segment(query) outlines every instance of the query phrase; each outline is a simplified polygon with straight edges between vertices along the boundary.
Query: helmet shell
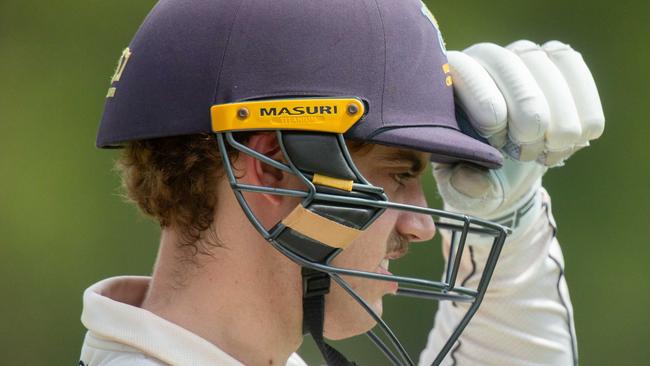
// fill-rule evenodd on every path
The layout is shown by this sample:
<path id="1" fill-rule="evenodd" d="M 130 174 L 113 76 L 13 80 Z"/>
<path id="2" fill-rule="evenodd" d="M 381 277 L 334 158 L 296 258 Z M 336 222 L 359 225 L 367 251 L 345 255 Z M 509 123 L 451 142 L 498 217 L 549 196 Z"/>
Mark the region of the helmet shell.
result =
<path id="1" fill-rule="evenodd" d="M 156 4 L 139 29 L 129 46 L 128 58 L 123 57 L 118 67 L 119 77 L 113 79 L 97 137 L 98 147 L 109 147 L 133 140 L 211 132 L 210 106 L 246 100 L 306 96 L 353 96 L 361 98 L 367 105 L 367 115 L 345 134 L 347 138 L 431 152 L 436 161 L 468 160 L 487 166 L 498 166 L 501 160 L 500 153 L 488 145 L 462 133 L 455 118 L 452 84 L 443 43 L 434 19 L 420 0 L 332 0 L 310 1 L 288 0 L 161 0 Z"/>

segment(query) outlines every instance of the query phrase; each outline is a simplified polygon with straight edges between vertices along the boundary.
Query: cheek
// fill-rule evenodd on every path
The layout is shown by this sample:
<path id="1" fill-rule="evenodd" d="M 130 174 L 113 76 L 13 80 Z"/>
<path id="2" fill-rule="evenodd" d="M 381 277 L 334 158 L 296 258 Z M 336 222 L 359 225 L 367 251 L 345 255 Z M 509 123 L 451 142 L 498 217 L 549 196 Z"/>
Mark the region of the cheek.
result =
<path id="1" fill-rule="evenodd" d="M 396 221 L 396 215 L 387 211 L 377 220 L 352 244 L 334 259 L 333 266 L 361 270 L 374 273 L 386 253 L 386 246 L 391 233 L 394 229 Z M 326 337 L 333 339 L 340 339 L 363 333 L 373 327 L 375 323 L 371 316 L 357 304 L 353 298 L 337 285 L 333 284 L 331 291 L 327 296 L 326 301 L 325 331 Z M 343 276 L 343 278 L 359 296 L 369 303 L 372 309 L 381 316 L 382 310 L 382 298 L 387 292 L 385 284 L 380 281 L 348 276 Z"/>
<path id="2" fill-rule="evenodd" d="M 347 248 L 333 260 L 333 265 L 354 269 L 359 269 L 369 271 L 374 271 L 379 263 L 385 257 L 388 240 L 395 227 L 397 215 L 389 210 L 387 210 Z"/>

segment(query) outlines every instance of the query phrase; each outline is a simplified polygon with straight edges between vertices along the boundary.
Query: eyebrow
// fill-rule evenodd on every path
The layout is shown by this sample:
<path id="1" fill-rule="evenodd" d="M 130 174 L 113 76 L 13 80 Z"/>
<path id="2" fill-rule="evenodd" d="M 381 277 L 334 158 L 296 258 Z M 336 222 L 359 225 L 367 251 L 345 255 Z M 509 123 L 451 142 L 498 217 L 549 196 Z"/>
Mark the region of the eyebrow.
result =
<path id="1" fill-rule="evenodd" d="M 426 163 L 422 157 L 416 153 L 412 151 L 406 150 L 399 150 L 385 155 L 380 157 L 379 160 L 382 161 L 397 164 L 408 164 L 412 167 L 410 169 L 417 174 L 421 173 L 426 167 Z"/>

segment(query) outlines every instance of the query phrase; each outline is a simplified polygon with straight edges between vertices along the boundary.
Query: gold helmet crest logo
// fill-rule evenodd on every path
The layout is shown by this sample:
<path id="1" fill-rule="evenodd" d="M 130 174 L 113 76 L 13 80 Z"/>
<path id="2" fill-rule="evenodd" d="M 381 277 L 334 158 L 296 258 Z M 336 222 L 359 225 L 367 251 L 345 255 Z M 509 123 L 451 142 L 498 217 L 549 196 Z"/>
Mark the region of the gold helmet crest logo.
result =
<path id="1" fill-rule="evenodd" d="M 132 53 L 129 47 L 126 47 L 123 51 L 118 61 L 118 64 L 114 74 L 111 78 L 111 83 L 111 87 L 109 87 L 108 92 L 105 98 L 111 98 L 115 96 L 116 91 L 117 87 L 113 86 L 112 84 L 119 81 L 126 66 L 130 57 L 131 57 Z"/>

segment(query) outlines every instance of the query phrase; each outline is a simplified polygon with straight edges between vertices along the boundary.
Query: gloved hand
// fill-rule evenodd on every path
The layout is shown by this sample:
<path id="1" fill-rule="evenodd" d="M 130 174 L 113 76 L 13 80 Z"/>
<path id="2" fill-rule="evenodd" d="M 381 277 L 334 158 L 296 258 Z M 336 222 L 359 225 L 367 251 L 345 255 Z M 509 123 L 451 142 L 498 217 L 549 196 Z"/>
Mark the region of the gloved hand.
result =
<path id="1" fill-rule="evenodd" d="M 518 41 L 504 48 L 490 43 L 477 44 L 461 52 L 449 51 L 448 56 L 457 104 L 478 134 L 504 153 L 504 166 L 497 170 L 488 170 L 469 164 L 434 164 L 434 176 L 447 209 L 501 222 L 516 227 L 523 215 L 533 207 L 533 200 L 541 184 L 541 179 L 548 167 L 561 166 L 574 152 L 589 145 L 589 141 L 600 137 L 604 128 L 604 116 L 595 82 L 580 54 L 567 45 L 557 41 L 550 41 L 541 46 L 529 41 Z"/>

